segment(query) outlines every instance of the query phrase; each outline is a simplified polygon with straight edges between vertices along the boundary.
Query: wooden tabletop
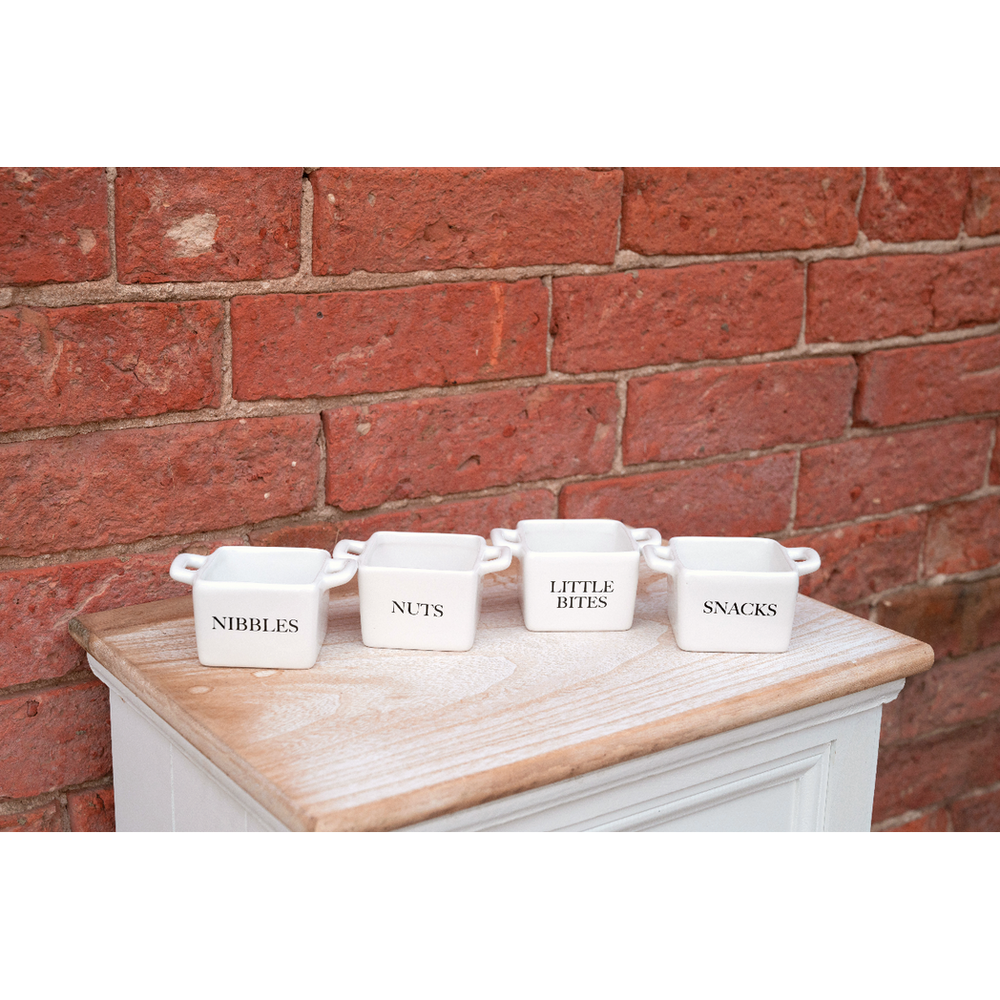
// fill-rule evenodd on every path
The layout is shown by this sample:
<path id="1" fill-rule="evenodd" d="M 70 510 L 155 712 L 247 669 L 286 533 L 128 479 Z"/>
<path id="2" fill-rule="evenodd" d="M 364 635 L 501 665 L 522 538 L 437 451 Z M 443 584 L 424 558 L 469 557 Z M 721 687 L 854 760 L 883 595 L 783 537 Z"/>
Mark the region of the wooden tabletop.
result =
<path id="1" fill-rule="evenodd" d="M 487 579 L 476 643 L 470 651 L 449 653 L 372 649 L 361 644 L 357 581 L 331 592 L 329 628 L 317 665 L 308 670 L 264 670 L 204 667 L 198 662 L 190 596 L 78 617 L 69 624 L 73 635 L 110 673 L 288 827 L 301 830 L 393 829 L 756 722 L 927 670 L 934 660 L 930 646 L 799 595 L 790 650 L 783 654 L 691 653 L 677 649 L 666 614 L 666 578 L 642 568 L 633 629 L 626 632 L 541 633 L 525 631 L 517 598 L 516 567 Z"/>

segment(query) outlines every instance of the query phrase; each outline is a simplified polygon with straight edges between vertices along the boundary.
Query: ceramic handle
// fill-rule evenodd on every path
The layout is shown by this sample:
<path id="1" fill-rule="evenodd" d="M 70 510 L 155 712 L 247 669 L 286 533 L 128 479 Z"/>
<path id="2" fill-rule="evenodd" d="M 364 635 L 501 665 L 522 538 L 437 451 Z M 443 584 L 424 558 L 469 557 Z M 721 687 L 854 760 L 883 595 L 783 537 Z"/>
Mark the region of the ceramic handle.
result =
<path id="1" fill-rule="evenodd" d="M 637 548 L 642 544 L 651 544 L 657 546 L 661 545 L 662 541 L 661 534 L 655 529 L 646 527 L 644 528 L 630 528 L 626 526 L 626 530 L 630 535 Z"/>
<path id="2" fill-rule="evenodd" d="M 321 581 L 321 590 L 327 590 L 342 585 L 352 579 L 357 572 L 359 564 L 357 558 L 333 558 L 328 563 Z"/>
<path id="3" fill-rule="evenodd" d="M 510 546 L 487 546 L 484 551 L 483 557 L 478 566 L 478 571 L 481 576 L 487 573 L 501 571 L 510 566 L 513 554 Z"/>
<path id="4" fill-rule="evenodd" d="M 787 548 L 786 551 L 795 564 L 800 577 L 813 572 L 819 568 L 821 564 L 821 557 L 814 549 L 806 547 L 798 548 Z"/>
<path id="5" fill-rule="evenodd" d="M 517 530 L 498 528 L 492 530 L 490 536 L 490 540 L 495 547 L 509 546 L 512 556 L 522 559 L 523 550 Z"/>
<path id="6" fill-rule="evenodd" d="M 652 570 L 673 575 L 677 564 L 672 558 L 669 546 L 657 546 L 648 543 L 641 550 L 646 563 Z"/>
<path id="7" fill-rule="evenodd" d="M 367 544 L 366 542 L 349 539 L 342 539 L 336 545 L 333 551 L 333 555 L 334 559 L 339 559 L 352 558 L 355 562 L 357 557 L 363 554 Z"/>
<path id="8" fill-rule="evenodd" d="M 208 557 L 189 553 L 181 553 L 174 558 L 169 570 L 170 577 L 176 581 L 190 585 L 194 583 L 197 569 L 204 565 Z"/>

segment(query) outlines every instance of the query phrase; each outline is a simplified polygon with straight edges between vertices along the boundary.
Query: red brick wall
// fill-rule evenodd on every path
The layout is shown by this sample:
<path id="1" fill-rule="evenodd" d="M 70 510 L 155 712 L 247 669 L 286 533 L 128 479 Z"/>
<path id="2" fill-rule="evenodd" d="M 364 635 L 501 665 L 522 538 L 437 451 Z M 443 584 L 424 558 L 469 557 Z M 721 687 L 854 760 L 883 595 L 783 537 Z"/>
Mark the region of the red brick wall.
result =
<path id="1" fill-rule="evenodd" d="M 387 527 L 480 532 L 530 516 L 609 516 L 675 533 L 763 534 L 817 547 L 825 564 L 803 587 L 814 596 L 933 643 L 941 661 L 886 710 L 874 821 L 882 829 L 1000 829 L 1000 171 L 996 169 L 294 170 L 0 170 L 0 650 L 0 829 L 106 829 L 114 826 L 107 698 L 65 630 L 72 615 L 187 592 L 165 573 L 174 553 L 232 543 L 325 545 Z"/>

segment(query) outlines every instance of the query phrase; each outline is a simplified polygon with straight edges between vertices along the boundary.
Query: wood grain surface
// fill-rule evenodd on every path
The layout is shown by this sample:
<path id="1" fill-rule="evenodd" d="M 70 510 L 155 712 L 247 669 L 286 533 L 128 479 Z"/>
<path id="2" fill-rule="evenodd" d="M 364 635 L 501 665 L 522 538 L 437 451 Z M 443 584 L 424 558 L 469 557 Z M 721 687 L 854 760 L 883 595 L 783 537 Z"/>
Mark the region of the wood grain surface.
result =
<path id="1" fill-rule="evenodd" d="M 666 579 L 641 568 L 634 626 L 627 632 L 542 633 L 525 631 L 518 603 L 515 568 L 487 579 L 476 643 L 469 652 L 430 652 L 372 649 L 361 644 L 357 581 L 331 593 L 328 633 L 317 664 L 307 671 L 202 667 L 197 658 L 191 598 L 182 598 L 81 616 L 69 624 L 73 636 L 124 685 L 290 828 L 302 830 L 384 830 L 397 828 L 809 706 L 929 669 L 934 659 L 930 646 L 799 595 L 790 650 L 783 654 L 691 653 L 677 649 L 666 614 Z"/>

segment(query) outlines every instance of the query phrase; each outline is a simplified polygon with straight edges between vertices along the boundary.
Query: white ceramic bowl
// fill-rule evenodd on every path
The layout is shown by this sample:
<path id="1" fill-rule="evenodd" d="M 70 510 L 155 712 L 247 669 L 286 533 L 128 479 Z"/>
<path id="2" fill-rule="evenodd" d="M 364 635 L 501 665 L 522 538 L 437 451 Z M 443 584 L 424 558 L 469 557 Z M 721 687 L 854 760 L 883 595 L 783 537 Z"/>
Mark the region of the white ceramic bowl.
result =
<path id="1" fill-rule="evenodd" d="M 343 538 L 334 548 L 334 557 L 357 559 L 362 641 L 370 647 L 424 650 L 466 651 L 473 646 L 480 610 L 484 574 L 508 568 L 512 557 L 509 547 L 490 547 L 481 536 L 463 534 L 379 531 L 365 542 Z"/>
<path id="2" fill-rule="evenodd" d="M 652 528 L 631 529 L 615 519 L 535 519 L 519 521 L 515 530 L 497 528 L 490 533 L 494 545 L 508 544 L 521 564 L 520 598 L 526 628 L 533 631 L 617 631 L 632 628 L 638 578 L 639 547 L 645 543 L 660 544 L 661 534 Z"/>
<path id="3" fill-rule="evenodd" d="M 183 552 L 174 559 L 169 572 L 172 579 L 192 585 L 198 658 L 204 666 L 304 669 L 314 665 L 326 633 L 329 589 L 347 582 L 354 576 L 358 565 L 352 560 L 332 560 L 328 551 L 308 548 L 222 546 L 206 557 Z"/>
<path id="4" fill-rule="evenodd" d="M 771 538 L 690 537 L 672 537 L 667 547 L 648 545 L 642 548 L 644 559 L 651 569 L 668 574 L 667 610 L 678 647 L 691 651 L 744 652 L 785 652 L 789 647 L 800 576 L 819 569 L 821 558 L 812 548 L 786 548 Z"/>

